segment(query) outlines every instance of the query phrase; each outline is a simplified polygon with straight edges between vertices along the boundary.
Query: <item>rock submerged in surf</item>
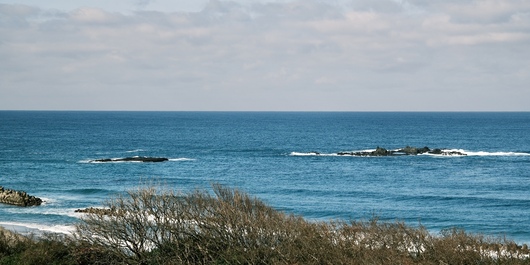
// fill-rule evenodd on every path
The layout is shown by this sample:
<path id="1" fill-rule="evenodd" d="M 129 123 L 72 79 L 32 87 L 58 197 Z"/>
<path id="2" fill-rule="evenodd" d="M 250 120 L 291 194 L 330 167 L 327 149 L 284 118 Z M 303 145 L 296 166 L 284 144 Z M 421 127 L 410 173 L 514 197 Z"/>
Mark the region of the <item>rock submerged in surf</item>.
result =
<path id="1" fill-rule="evenodd" d="M 403 148 L 396 150 L 389 150 L 382 148 L 378 146 L 375 151 L 348 152 L 338 152 L 337 155 L 343 156 L 347 155 L 352 156 L 389 156 L 408 155 L 431 154 L 437 155 L 458 156 L 464 156 L 467 154 L 457 151 L 448 151 L 437 148 L 432 150 L 426 146 L 422 148 L 413 147 L 407 146 Z"/>
<path id="2" fill-rule="evenodd" d="M 25 207 L 30 206 L 36 206 L 41 205 L 43 201 L 39 198 L 34 196 L 32 196 L 23 191 L 19 191 L 10 189 L 5 189 L 4 187 L 0 186 L 0 203 L 8 204 L 13 205 Z"/>
<path id="3" fill-rule="evenodd" d="M 100 208 L 90 207 L 88 208 L 81 209 L 77 209 L 73 212 L 78 213 L 92 214 L 101 215 L 112 215 L 113 211 L 112 209 Z"/>
<path id="4" fill-rule="evenodd" d="M 170 159 L 163 157 L 151 157 L 139 156 L 135 156 L 133 157 L 117 158 L 113 158 L 99 159 L 91 160 L 90 162 L 137 162 L 162 162 L 167 161 Z"/>

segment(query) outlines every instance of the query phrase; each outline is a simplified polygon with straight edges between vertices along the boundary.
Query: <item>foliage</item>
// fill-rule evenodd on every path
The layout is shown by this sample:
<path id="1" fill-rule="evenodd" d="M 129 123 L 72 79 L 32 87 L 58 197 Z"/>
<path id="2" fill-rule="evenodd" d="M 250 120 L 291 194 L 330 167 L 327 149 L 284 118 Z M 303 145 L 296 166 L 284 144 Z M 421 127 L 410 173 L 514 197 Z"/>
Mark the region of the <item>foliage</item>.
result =
<path id="1" fill-rule="evenodd" d="M 0 232 L 0 264 L 530 264 L 529 251 L 511 241 L 490 239 L 478 235 L 470 235 L 459 229 L 444 230 L 440 235 L 431 235 L 424 227 L 412 228 L 400 222 L 388 223 L 380 222 L 376 217 L 369 221 L 349 221 L 310 222 L 301 217 L 280 212 L 242 192 L 213 184 L 213 192 L 201 191 L 182 193 L 150 187 L 135 190 L 105 202 L 108 211 L 96 211 L 86 214 L 78 225 L 73 238 L 52 237 L 32 239 L 9 239 Z"/>
<path id="2" fill-rule="evenodd" d="M 39 239 L 33 236 L 25 237 L 1 230 L 0 231 L 0 264 L 22 264 L 26 265 L 57 264 L 76 264 L 71 255 L 72 251 L 68 246 L 70 241 L 68 238 L 53 234 L 42 235 Z"/>

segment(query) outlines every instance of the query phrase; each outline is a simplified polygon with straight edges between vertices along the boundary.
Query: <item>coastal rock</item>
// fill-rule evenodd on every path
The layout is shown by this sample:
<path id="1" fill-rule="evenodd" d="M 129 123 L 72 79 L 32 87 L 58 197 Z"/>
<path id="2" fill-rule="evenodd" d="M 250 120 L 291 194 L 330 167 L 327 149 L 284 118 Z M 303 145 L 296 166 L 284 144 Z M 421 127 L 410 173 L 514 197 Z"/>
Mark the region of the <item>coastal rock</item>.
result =
<path id="1" fill-rule="evenodd" d="M 467 154 L 457 151 L 447 151 L 437 148 L 432 150 L 427 146 L 420 148 L 407 146 L 403 148 L 397 150 L 388 150 L 384 148 L 378 146 L 375 151 L 350 152 L 338 152 L 337 155 L 342 156 L 350 155 L 351 156 L 389 156 L 408 155 L 431 154 L 439 155 L 456 156 L 464 156 Z"/>
<path id="2" fill-rule="evenodd" d="M 374 151 L 370 154 L 373 156 L 387 156 L 391 154 L 387 149 L 383 148 L 382 148 L 378 146 L 375 151 Z"/>
<path id="3" fill-rule="evenodd" d="M 391 152 L 384 148 L 382 148 L 378 146 L 375 151 L 371 151 L 353 152 L 338 152 L 337 155 L 344 156 L 348 155 L 351 156 L 386 156 L 391 155 Z"/>
<path id="4" fill-rule="evenodd" d="M 22 191 L 13 190 L 9 189 L 5 189 L 4 187 L 0 186 L 0 203 L 26 207 L 29 206 L 36 206 L 41 205 L 43 201 L 40 198 L 33 196 L 28 195 L 26 192 Z"/>
<path id="5" fill-rule="evenodd" d="M 442 154 L 442 150 L 438 148 L 437 148 L 433 150 L 429 153 L 434 154 Z"/>
<path id="6" fill-rule="evenodd" d="M 101 215 L 110 215 L 112 214 L 112 210 L 110 209 L 100 208 L 91 207 L 83 209 L 78 209 L 73 212 L 79 213 L 83 213 Z"/>
<path id="7" fill-rule="evenodd" d="M 430 148 L 427 147 L 419 148 L 407 146 L 405 148 L 401 149 L 400 149 L 396 152 L 401 152 L 406 154 L 409 155 L 414 155 L 426 153 L 430 151 Z"/>
<path id="8" fill-rule="evenodd" d="M 468 155 L 459 151 L 449 150 L 444 150 L 437 148 L 427 152 L 430 154 L 442 155 L 447 156 L 465 156 Z"/>
<path id="9" fill-rule="evenodd" d="M 465 156 L 467 155 L 463 153 L 458 151 L 442 151 L 441 155 L 452 156 Z"/>
<path id="10" fill-rule="evenodd" d="M 92 160 L 89 162 L 162 162 L 167 161 L 170 159 L 163 157 L 153 157 L 137 156 L 133 156 L 135 157 L 115 158 L 110 159 L 112 158 L 100 159 Z"/>

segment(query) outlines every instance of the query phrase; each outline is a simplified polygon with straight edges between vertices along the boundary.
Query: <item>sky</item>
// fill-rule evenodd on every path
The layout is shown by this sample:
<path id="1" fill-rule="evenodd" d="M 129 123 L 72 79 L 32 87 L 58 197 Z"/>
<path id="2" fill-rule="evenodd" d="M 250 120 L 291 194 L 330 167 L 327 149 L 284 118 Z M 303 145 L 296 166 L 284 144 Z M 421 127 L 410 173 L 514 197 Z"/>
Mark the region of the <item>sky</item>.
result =
<path id="1" fill-rule="evenodd" d="M 530 0 L 326 0 L 238 0 L 234 1 L 214 0 L 54 0 L 0 0 L 0 110 L 100 110 L 181 111 L 530 111 Z"/>

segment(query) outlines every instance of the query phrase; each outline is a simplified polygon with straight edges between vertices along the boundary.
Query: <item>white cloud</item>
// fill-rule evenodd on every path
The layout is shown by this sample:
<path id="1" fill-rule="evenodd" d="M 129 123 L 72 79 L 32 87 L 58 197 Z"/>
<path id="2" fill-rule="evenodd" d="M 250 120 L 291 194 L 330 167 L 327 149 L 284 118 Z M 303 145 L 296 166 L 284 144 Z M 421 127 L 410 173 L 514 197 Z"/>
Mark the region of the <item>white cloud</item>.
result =
<path id="1" fill-rule="evenodd" d="M 79 8 L 70 13 L 70 16 L 72 20 L 81 22 L 90 23 L 108 23 L 117 20 L 113 15 L 106 12 L 100 9 L 96 8 Z"/>
<path id="2" fill-rule="evenodd" d="M 517 14 L 530 12 L 530 2 L 523 0 L 475 0 L 470 2 L 465 1 L 460 3 L 453 3 L 443 4 L 442 7 L 455 21 L 465 23 L 497 23 L 509 21 L 512 16 Z"/>
<path id="3" fill-rule="evenodd" d="M 530 18 L 528 4 L 523 1 L 416 1 L 379 0 L 375 1 L 336 1 L 334 5 L 323 1 L 265 1 L 248 3 L 220 1 L 211 1 L 199 11 L 166 12 L 145 10 L 164 1 L 130 1 L 131 5 L 141 6 L 143 10 L 134 11 L 82 6 L 65 12 L 22 5 L 0 4 L 0 107 L 10 109 L 154 109 L 177 110 L 483 110 L 528 110 L 530 71 L 527 63 L 530 59 L 527 49 L 530 39 Z M 416 104 L 402 104 L 411 100 Z M 490 104 L 496 100 L 504 104 Z"/>

